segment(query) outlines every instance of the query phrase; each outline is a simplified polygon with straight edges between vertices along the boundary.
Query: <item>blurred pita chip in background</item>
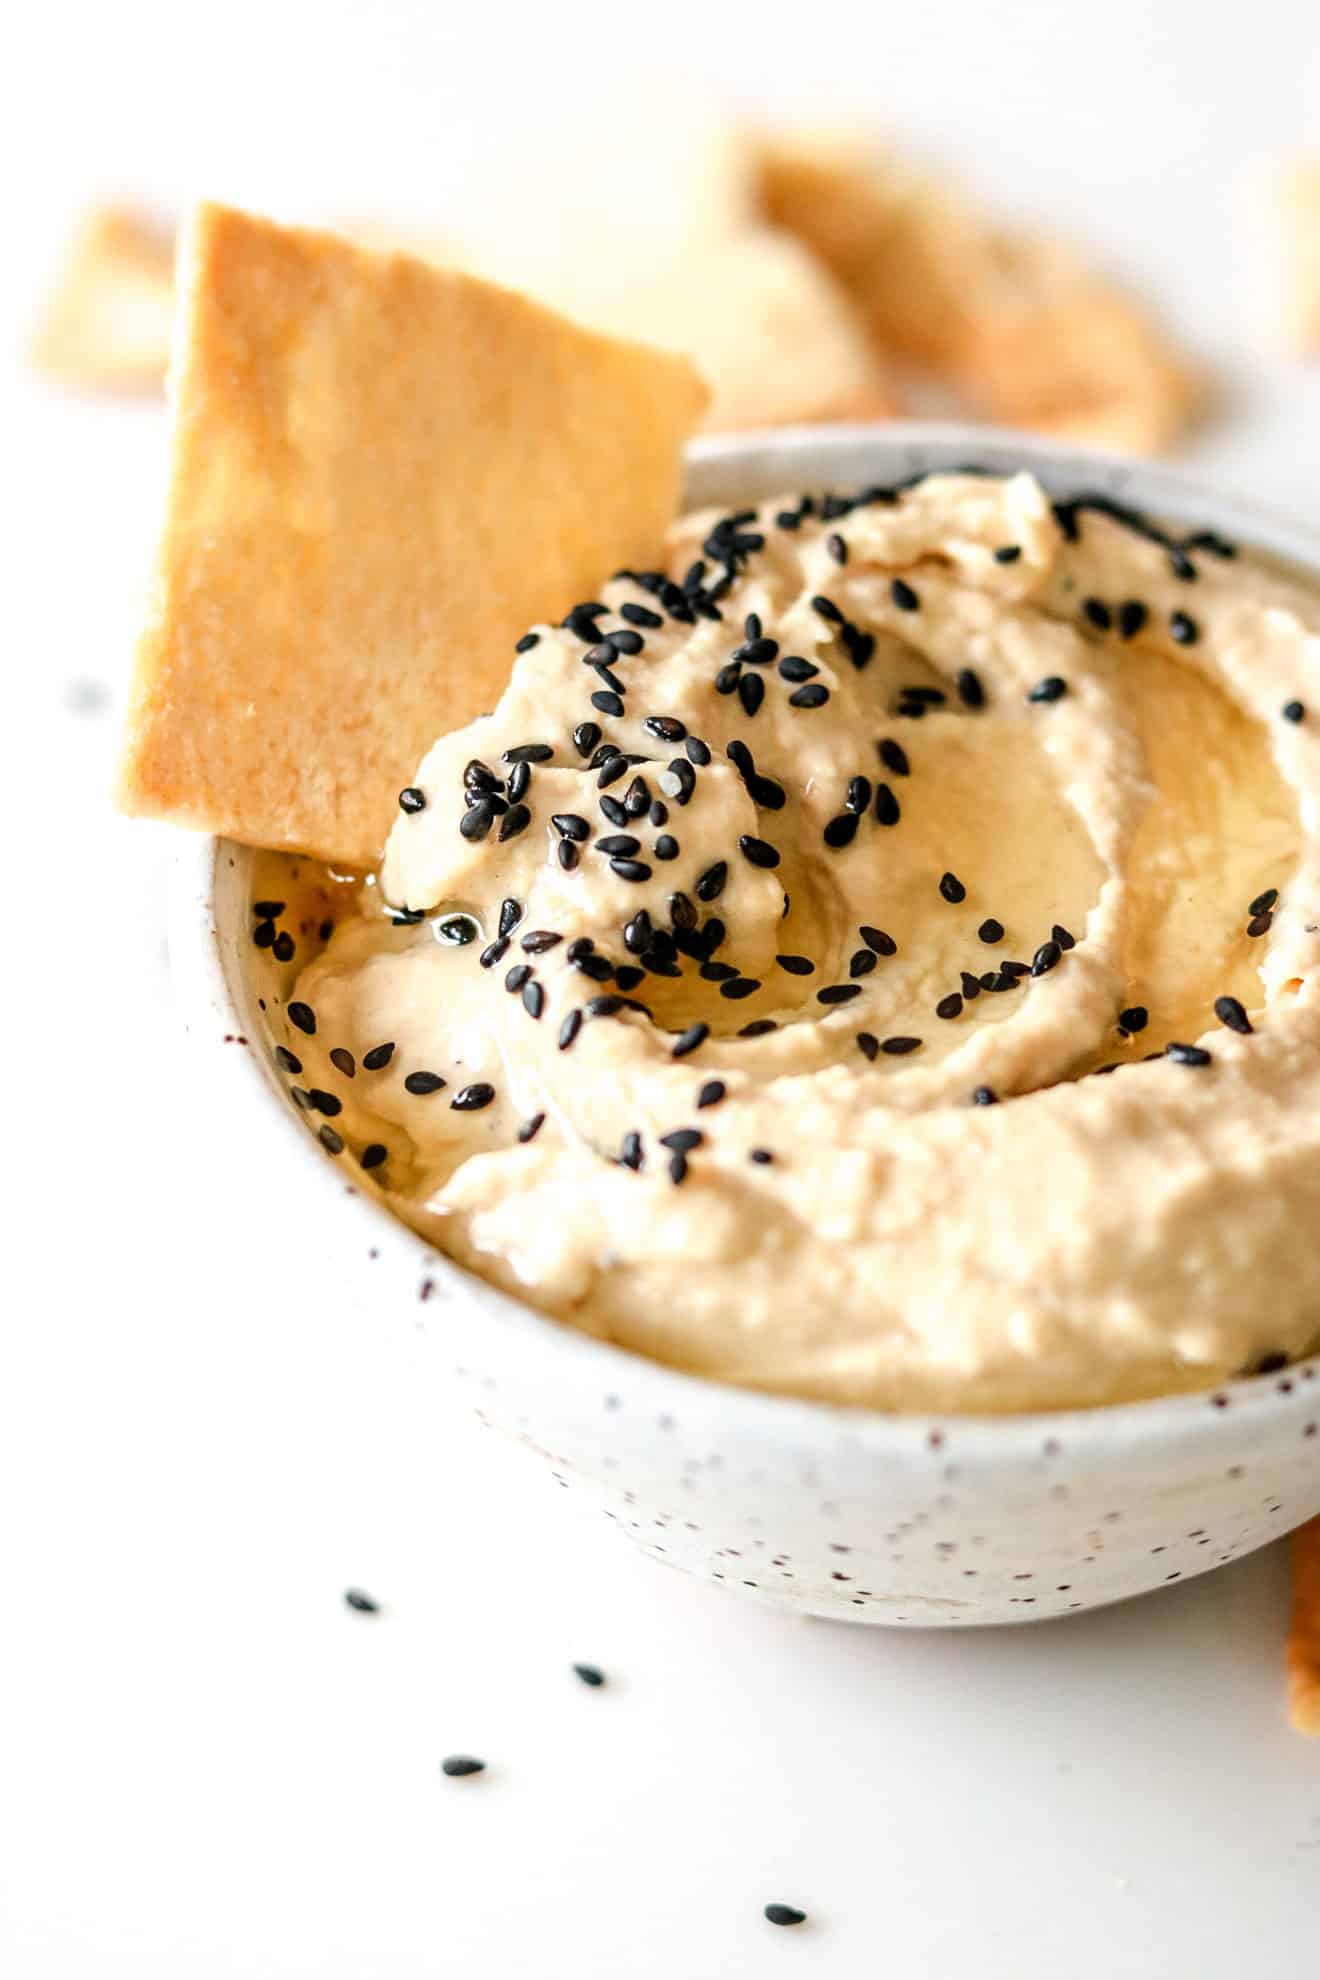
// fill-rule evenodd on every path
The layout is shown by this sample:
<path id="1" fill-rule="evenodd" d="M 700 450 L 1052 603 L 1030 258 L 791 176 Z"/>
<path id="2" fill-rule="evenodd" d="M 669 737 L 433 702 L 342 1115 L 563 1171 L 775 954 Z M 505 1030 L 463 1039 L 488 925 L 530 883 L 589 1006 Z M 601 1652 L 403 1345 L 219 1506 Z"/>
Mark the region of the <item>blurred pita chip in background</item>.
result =
<path id="1" fill-rule="evenodd" d="M 761 131 L 705 100 L 674 104 L 638 102 L 628 133 L 613 132 L 605 162 L 594 130 L 525 129 L 464 187 L 462 207 L 407 226 L 386 213 L 340 229 L 371 245 L 395 246 L 514 287 L 595 329 L 688 354 L 710 385 L 706 430 L 887 417 L 906 410 L 941 410 L 1126 452 L 1158 452 L 1177 440 L 1204 403 L 1204 384 L 1142 306 L 1118 291 L 1059 240 L 989 220 L 959 188 L 881 148 L 865 133 Z M 117 391 L 162 377 L 168 346 L 169 247 L 143 218 L 117 209 L 87 227 L 36 346 L 43 369 L 74 384 Z"/>

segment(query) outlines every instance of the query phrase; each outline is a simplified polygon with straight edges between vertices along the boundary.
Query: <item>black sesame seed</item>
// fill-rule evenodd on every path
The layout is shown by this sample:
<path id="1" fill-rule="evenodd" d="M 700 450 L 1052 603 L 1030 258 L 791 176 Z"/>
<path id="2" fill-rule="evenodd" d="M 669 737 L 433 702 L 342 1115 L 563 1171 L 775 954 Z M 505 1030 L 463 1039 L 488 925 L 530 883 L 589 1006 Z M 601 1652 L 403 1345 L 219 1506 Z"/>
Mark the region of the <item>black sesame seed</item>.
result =
<path id="1" fill-rule="evenodd" d="M 577 845 L 567 838 L 559 840 L 557 847 L 557 856 L 561 869 L 568 871 L 574 870 L 579 862 L 579 853 Z"/>
<path id="2" fill-rule="evenodd" d="M 827 1006 L 839 1005 L 851 1001 L 861 994 L 861 985 L 855 982 L 824 987 L 815 994 L 818 1003 Z"/>
<path id="3" fill-rule="evenodd" d="M 724 1082 L 716 1079 L 705 1082 L 699 1090 L 696 1102 L 699 1111 L 716 1105 L 726 1097 L 727 1088 Z"/>
<path id="4" fill-rule="evenodd" d="M 777 670 L 781 678 L 793 684 L 808 681 L 816 677 L 820 671 L 818 667 L 801 656 L 789 655 L 780 659 Z"/>
<path id="5" fill-rule="evenodd" d="M 874 1035 L 868 1032 L 858 1032 L 856 1042 L 859 1049 L 868 1061 L 874 1061 L 880 1051 L 880 1044 Z"/>
<path id="6" fill-rule="evenodd" d="M 330 1061 L 343 1076 L 350 1079 L 356 1077 L 356 1063 L 352 1053 L 342 1047 L 334 1047 L 328 1054 Z"/>
<path id="7" fill-rule="evenodd" d="M 709 1035 L 709 1026 L 705 1022 L 697 1021 L 685 1029 L 677 1038 L 672 1048 L 671 1056 L 675 1058 L 686 1057 L 706 1040 Z"/>
<path id="8" fill-rule="evenodd" d="M 554 753 L 552 745 L 542 743 L 528 743 L 505 750 L 502 754 L 502 761 L 511 764 L 520 762 L 543 763 L 552 759 Z"/>
<path id="9" fill-rule="evenodd" d="M 496 1097 L 494 1086 L 487 1082 L 473 1082 L 461 1088 L 450 1102 L 451 1111 L 478 1111 L 490 1105 Z"/>
<path id="10" fill-rule="evenodd" d="M 700 876 L 695 885 L 695 892 L 698 899 L 705 903 L 714 902 L 723 891 L 728 877 L 727 862 L 720 860 L 710 867 Z"/>
<path id="11" fill-rule="evenodd" d="M 610 993 L 590 998 L 585 1006 L 586 1014 L 593 1018 L 607 1018 L 617 1015 L 624 1007 L 624 998 Z"/>
<path id="12" fill-rule="evenodd" d="M 985 1106 L 999 1104 L 999 1097 L 993 1089 L 983 1084 L 972 1091 L 972 1103 L 978 1106 Z"/>
<path id="13" fill-rule="evenodd" d="M 411 1094 L 421 1096 L 430 1095 L 442 1089 L 447 1083 L 443 1077 L 430 1071 L 416 1071 L 406 1076 L 404 1082 L 405 1089 Z"/>
<path id="14" fill-rule="evenodd" d="M 522 1002 L 528 1014 L 535 1020 L 540 1020 L 544 1007 L 544 992 L 542 986 L 534 980 L 524 985 L 522 993 Z"/>
<path id="15" fill-rule="evenodd" d="M 789 974 L 798 975 L 806 975 L 814 973 L 815 965 L 810 958 L 795 954 L 779 954 L 775 959 L 778 966 Z"/>
<path id="16" fill-rule="evenodd" d="M 576 726 L 572 732 L 573 743 L 580 756 L 589 758 L 601 740 L 602 732 L 599 724 L 588 721 Z"/>
<path id="17" fill-rule="evenodd" d="M 799 709 L 813 709 L 825 705 L 830 697 L 830 689 L 819 683 L 811 683 L 795 691 L 789 698 L 789 706 Z"/>
<path id="18" fill-rule="evenodd" d="M 681 892 L 675 892 L 669 897 L 668 906 L 672 925 L 676 929 L 691 929 L 696 927 L 698 918 L 695 905 L 687 895 Z"/>
<path id="19" fill-rule="evenodd" d="M 650 629 L 660 628 L 663 624 L 663 617 L 649 608 L 630 601 L 622 604 L 619 608 L 619 615 L 633 625 Z"/>
<path id="20" fill-rule="evenodd" d="M 915 1037 L 899 1035 L 887 1038 L 881 1042 L 880 1050 L 891 1056 L 904 1056 L 919 1049 L 922 1041 Z"/>
<path id="21" fill-rule="evenodd" d="M 503 843 L 519 835 L 531 823 L 531 812 L 525 804 L 514 803 L 501 820 L 498 835 L 499 842 Z"/>
<path id="22" fill-rule="evenodd" d="M 815 595 L 811 601 L 812 609 L 822 618 L 830 623 L 841 624 L 844 619 L 844 615 L 838 606 L 822 595 Z"/>
<path id="23" fill-rule="evenodd" d="M 675 1152 L 688 1153 L 704 1145 L 705 1135 L 701 1130 L 693 1128 L 675 1129 L 659 1137 L 660 1145 Z"/>
<path id="24" fill-rule="evenodd" d="M 295 944 L 291 935 L 286 931 L 281 931 L 276 937 L 272 946 L 272 952 L 275 959 L 281 962 L 291 961 L 295 953 Z"/>
<path id="25" fill-rule="evenodd" d="M 699 974 L 703 980 L 722 984 L 739 978 L 740 973 L 736 967 L 731 964 L 716 961 L 704 960 L 700 967 Z"/>
<path id="26" fill-rule="evenodd" d="M 469 1777 L 484 1772 L 486 1762 L 468 1755 L 450 1755 L 442 1760 L 441 1769 L 444 1775 L 453 1778 Z"/>
<path id="27" fill-rule="evenodd" d="M 616 629 L 607 636 L 609 644 L 617 655 L 632 656 L 642 651 L 644 642 L 638 633 L 624 629 Z"/>
<path id="28" fill-rule="evenodd" d="M 1033 978 L 1041 976 L 1054 968 L 1060 960 L 1062 952 L 1057 942 L 1049 940 L 1039 946 L 1033 956 L 1030 973 Z"/>
<path id="29" fill-rule="evenodd" d="M 338 1115 L 342 1110 L 342 1104 L 338 1097 L 322 1089 L 312 1088 L 308 1094 L 308 1102 L 312 1110 L 332 1117 Z"/>
<path id="30" fill-rule="evenodd" d="M 763 869 L 776 869 L 780 863 L 780 855 L 777 849 L 765 841 L 752 835 L 744 834 L 739 837 L 738 844 L 739 849 L 750 864 Z"/>
<path id="31" fill-rule="evenodd" d="M 628 882 L 641 883 L 651 878 L 652 868 L 645 863 L 631 858 L 621 858 L 617 857 L 610 860 L 611 871 L 618 877 Z"/>
<path id="32" fill-rule="evenodd" d="M 858 820 L 855 814 L 845 813 L 837 816 L 830 820 L 825 827 L 822 835 L 826 845 L 836 849 L 847 847 L 855 838 L 858 827 Z"/>
<path id="33" fill-rule="evenodd" d="M 562 1051 L 569 1048 L 578 1034 L 583 1021 L 583 1013 L 580 1007 L 574 1007 L 567 1014 L 561 1024 L 558 1035 L 558 1049 Z"/>
<path id="34" fill-rule="evenodd" d="M 419 925 L 425 918 L 424 912 L 420 910 L 392 910 L 390 915 L 391 925 L 397 927 Z"/>
<path id="35" fill-rule="evenodd" d="M 640 841 L 633 835 L 626 833 L 619 833 L 599 838 L 596 842 L 596 850 L 608 856 L 621 857 L 629 857 L 640 851 Z"/>
<path id="36" fill-rule="evenodd" d="M 881 782 L 877 787 L 875 797 L 875 816 L 877 823 L 883 826 L 893 826 L 899 822 L 901 815 L 901 809 L 898 801 L 887 783 Z"/>
<path id="37" fill-rule="evenodd" d="M 1229 995 L 1222 995 L 1216 999 L 1213 1006 L 1215 1015 L 1221 1023 L 1231 1030 L 1241 1035 L 1250 1035 L 1253 1029 L 1245 1008 L 1238 999 Z"/>
<path id="38" fill-rule="evenodd" d="M 840 534 L 833 532 L 826 538 L 826 548 L 832 559 L 840 566 L 846 565 L 848 558 L 848 545 Z"/>
<path id="39" fill-rule="evenodd" d="M 282 1045 L 278 1045 L 274 1048 L 273 1056 L 278 1066 L 287 1073 L 293 1076 L 299 1075 L 302 1071 L 302 1063 L 295 1055 Z"/>
<path id="40" fill-rule="evenodd" d="M 1191 1044 L 1175 1042 L 1167 1044 L 1164 1055 L 1178 1063 L 1193 1066 L 1204 1066 L 1211 1063 L 1212 1055 L 1207 1049 Z"/>
<path id="41" fill-rule="evenodd" d="M 624 703 L 618 694 L 605 690 L 598 690 L 590 696 L 591 705 L 599 711 L 613 717 L 621 717 L 624 713 Z"/>
<path id="42" fill-rule="evenodd" d="M 692 736 L 687 736 L 685 743 L 685 749 L 688 757 L 693 764 L 703 767 L 711 762 L 711 751 L 708 745 L 702 739 Z"/>
<path id="43" fill-rule="evenodd" d="M 861 948 L 852 953 L 849 963 L 849 976 L 854 979 L 871 973 L 877 965 L 877 957 L 870 948 Z"/>
<path id="44" fill-rule="evenodd" d="M 291 1023 L 306 1035 L 314 1035 L 316 1031 L 316 1019 L 313 1010 L 306 1002 L 294 1001 L 287 1006 L 287 1014 Z"/>
<path id="45" fill-rule="evenodd" d="M 743 674 L 738 682 L 737 689 L 739 698 L 745 712 L 749 717 L 753 717 L 759 710 L 764 700 L 765 686 L 763 678 L 755 674 Z"/>
<path id="46" fill-rule="evenodd" d="M 1109 631 L 1112 625 L 1112 614 L 1107 604 L 1095 597 L 1088 597 L 1083 601 L 1082 608 L 1083 614 L 1089 623 L 1098 630 Z"/>
<path id="47" fill-rule="evenodd" d="M 737 1034 L 738 1038 L 751 1039 L 756 1038 L 773 1032 L 778 1028 L 775 1019 L 762 1018 L 749 1022 L 740 1028 Z"/>
<path id="48" fill-rule="evenodd" d="M 1133 639 L 1146 625 L 1148 617 L 1147 607 L 1141 600 L 1131 599 L 1121 603 L 1118 612 L 1117 621 L 1120 637 L 1125 640 Z"/>
<path id="49" fill-rule="evenodd" d="M 1248 912 L 1252 916 L 1271 912 L 1277 905 L 1280 891 L 1272 886 L 1259 894 L 1250 904 Z"/>
<path id="50" fill-rule="evenodd" d="M 1194 618 L 1179 609 L 1169 615 L 1169 630 L 1171 638 L 1177 643 L 1183 645 L 1195 643 L 1199 635 L 1199 627 Z"/>
<path id="51" fill-rule="evenodd" d="M 619 1160 L 621 1165 L 635 1172 L 639 1172 L 643 1168 L 644 1156 L 641 1134 L 634 1130 L 626 1133 L 622 1140 Z"/>
<path id="52" fill-rule="evenodd" d="M 318 1138 L 327 1151 L 333 1155 L 337 1155 L 343 1151 L 345 1145 L 343 1139 L 336 1130 L 325 1124 L 318 1129 Z"/>
<path id="53" fill-rule="evenodd" d="M 525 1144 L 533 1140 L 544 1123 L 546 1117 L 544 1112 L 539 1112 L 520 1125 L 517 1135 L 517 1139 L 520 1144 Z"/>
<path id="54" fill-rule="evenodd" d="M 528 632 L 515 643 L 515 652 L 520 654 L 534 648 L 539 642 L 539 634 L 535 632 Z"/>
<path id="55" fill-rule="evenodd" d="M 641 955 L 649 945 L 652 937 L 652 926 L 648 913 L 643 909 L 631 918 L 625 926 L 623 933 L 624 944 L 630 953 Z"/>
<path id="56" fill-rule="evenodd" d="M 1067 684 L 1060 676 L 1047 676 L 1034 686 L 1028 693 L 1026 699 L 1031 703 L 1055 703 L 1067 694 Z"/>
<path id="57" fill-rule="evenodd" d="M 483 761 L 474 758 L 469 760 L 464 769 L 462 779 L 465 789 L 471 794 L 486 795 L 501 791 L 503 787 L 503 781 L 497 777 Z M 474 801 L 470 794 L 470 801 Z"/>
<path id="58" fill-rule="evenodd" d="M 666 833 L 661 835 L 655 840 L 654 855 L 660 861 L 670 861 L 678 857 L 680 851 L 679 842 L 671 835 Z"/>
<path id="59" fill-rule="evenodd" d="M 629 767 L 627 757 L 617 751 L 601 764 L 598 777 L 598 788 L 602 790 L 606 789 L 626 774 Z"/>
<path id="60" fill-rule="evenodd" d="M 877 750 L 881 761 L 894 775 L 906 777 L 910 774 L 910 763 L 906 752 L 898 742 L 889 738 L 883 738 L 877 742 Z"/>
<path id="61" fill-rule="evenodd" d="M 731 979 L 721 982 L 718 993 L 726 999 L 739 1001 L 757 992 L 762 986 L 758 980 L 735 974 Z"/>
<path id="62" fill-rule="evenodd" d="M 920 606 L 919 594 L 904 580 L 896 577 L 891 581 L 890 595 L 895 606 L 904 612 L 916 612 Z"/>
<path id="63" fill-rule="evenodd" d="M 741 661 L 746 665 L 757 667 L 769 665 L 776 659 L 779 651 L 778 642 L 771 638 L 758 637 L 738 649 L 732 657 Z"/>
<path id="64" fill-rule="evenodd" d="M 966 898 L 966 889 L 963 883 L 951 872 L 946 871 L 942 876 L 939 883 L 939 891 L 943 899 L 950 904 L 961 904 Z"/>
<path id="65" fill-rule="evenodd" d="M 845 807 L 848 811 L 860 814 L 865 811 L 870 802 L 872 791 L 870 780 L 863 776 L 858 775 L 851 778 L 848 783 L 845 799 Z"/>
<path id="66" fill-rule="evenodd" d="M 1058 943 L 1061 950 L 1066 951 L 1072 950 L 1075 946 L 1075 938 L 1066 928 L 1059 924 L 1054 924 L 1051 929 L 1051 939 Z"/>
<path id="67" fill-rule="evenodd" d="M 360 1157 L 360 1164 L 363 1169 L 368 1171 L 380 1166 L 387 1160 L 388 1152 L 386 1145 L 377 1142 L 369 1144 L 364 1148 Z"/>
<path id="68" fill-rule="evenodd" d="M 1149 1020 L 1149 1012 L 1146 1006 L 1130 1006 L 1119 1012 L 1118 1025 L 1122 1031 L 1129 1034 L 1138 1034 L 1147 1027 Z"/>
<path id="69" fill-rule="evenodd" d="M 961 992 L 965 1001 L 970 1001 L 980 994 L 981 986 L 979 977 L 966 970 L 960 970 Z"/>
<path id="70" fill-rule="evenodd" d="M 963 999 L 961 995 L 955 992 L 947 995 L 938 1001 L 935 1007 L 935 1014 L 938 1018 L 946 1020 L 954 1019 L 961 1015 L 963 1008 Z"/>
<path id="71" fill-rule="evenodd" d="M 1272 925 L 1273 917 L 1272 912 L 1264 912 L 1255 915 L 1248 921 L 1246 932 L 1249 938 L 1258 939 L 1268 933 Z"/>
<path id="72" fill-rule="evenodd" d="M 970 708 L 981 708 L 985 701 L 984 687 L 977 673 L 969 667 L 964 667 L 955 675 L 955 688 L 964 705 Z"/>
<path id="73" fill-rule="evenodd" d="M 485 839 L 489 832 L 496 813 L 488 800 L 483 799 L 466 811 L 460 821 L 459 829 L 462 836 L 467 840 L 475 843 Z"/>
<path id="74" fill-rule="evenodd" d="M 392 1040 L 373 1048 L 364 1054 L 362 1063 L 364 1070 L 373 1071 L 384 1069 L 390 1062 L 396 1047 Z"/>
<path id="75" fill-rule="evenodd" d="M 807 1913 L 795 1907 L 775 1902 L 765 1904 L 764 1917 L 772 1924 L 778 1926 L 795 1926 L 805 1921 Z"/>
<path id="76" fill-rule="evenodd" d="M 1281 710 L 1282 717 L 1290 723 L 1299 724 L 1304 720 L 1306 711 L 1303 703 L 1299 700 L 1293 699 L 1286 703 Z"/>
<path id="77" fill-rule="evenodd" d="M 672 743 L 682 742 L 687 734 L 686 725 L 676 717 L 652 715 L 645 718 L 642 726 L 645 731 L 661 740 Z"/>
<path id="78" fill-rule="evenodd" d="M 524 797 L 531 781 L 531 766 L 525 762 L 521 762 L 513 767 L 508 780 L 507 788 L 509 800 L 515 804 Z"/>
<path id="79" fill-rule="evenodd" d="M 254 902 L 252 911 L 255 917 L 263 919 L 274 919 L 284 912 L 286 905 L 285 901 L 269 900 Z"/>
<path id="80" fill-rule="evenodd" d="M 572 841 L 583 842 L 588 838 L 590 830 L 588 821 L 580 815 L 569 813 L 552 814 L 551 824 L 561 836 Z"/>
<path id="81" fill-rule="evenodd" d="M 683 758 L 676 758 L 670 762 L 659 780 L 660 787 L 666 796 L 673 798 L 679 805 L 684 806 L 689 802 L 696 786 L 696 775 L 691 763 Z"/>
<path id="82" fill-rule="evenodd" d="M 993 917 L 987 917 L 980 925 L 977 930 L 978 936 L 982 943 L 989 945 L 995 944 L 1003 940 L 1005 936 L 1005 929 L 1003 924 Z"/>
<path id="83" fill-rule="evenodd" d="M 994 560 L 1001 565 L 1006 565 L 1014 563 L 1020 559 L 1022 554 L 1021 545 L 1011 544 L 998 547 L 993 553 Z"/>
<path id="84" fill-rule="evenodd" d="M 905 686 L 901 691 L 904 698 L 914 703 L 933 707 L 944 704 L 947 698 L 943 690 L 932 686 L 921 684 Z"/>
<path id="85" fill-rule="evenodd" d="M 688 1172 L 688 1163 L 686 1155 L 681 1152 L 675 1152 L 670 1157 L 668 1164 L 668 1173 L 671 1181 L 675 1186 L 679 1185 L 686 1179 Z"/>
<path id="86" fill-rule="evenodd" d="M 897 953 L 897 945 L 893 938 L 884 931 L 869 925 L 860 925 L 859 930 L 862 939 L 878 956 L 891 956 Z"/>
<path id="87" fill-rule="evenodd" d="M 425 809 L 427 800 L 424 791 L 417 787 L 406 787 L 399 792 L 398 803 L 401 810 L 408 814 L 415 814 Z"/>
<path id="88" fill-rule="evenodd" d="M 516 964 L 505 974 L 504 983 L 506 991 L 511 994 L 518 994 L 533 973 L 527 964 Z"/>
<path id="89" fill-rule="evenodd" d="M 567 958 L 578 972 L 597 982 L 609 981 L 614 973 L 613 966 L 606 957 L 590 952 L 574 955 L 571 948 L 565 952 Z"/>

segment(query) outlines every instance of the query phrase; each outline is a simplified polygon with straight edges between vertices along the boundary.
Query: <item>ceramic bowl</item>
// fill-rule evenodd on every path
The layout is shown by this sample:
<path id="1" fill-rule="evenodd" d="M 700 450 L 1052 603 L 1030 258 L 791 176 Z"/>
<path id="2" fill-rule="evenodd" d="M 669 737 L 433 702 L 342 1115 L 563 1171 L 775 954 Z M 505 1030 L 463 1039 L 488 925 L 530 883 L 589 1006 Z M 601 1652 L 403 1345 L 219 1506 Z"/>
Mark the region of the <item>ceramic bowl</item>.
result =
<path id="1" fill-rule="evenodd" d="M 987 1418 L 890 1415 L 737 1390 L 657 1366 L 542 1316 L 456 1267 L 388 1213 L 365 1175 L 319 1145 L 274 1067 L 262 1004 L 281 992 L 275 962 L 249 940 L 254 854 L 230 842 L 189 840 L 176 861 L 170 951 L 188 1027 L 278 1174 L 285 1216 L 314 1218 L 324 1296 L 354 1299 L 368 1328 L 392 1316 L 423 1328 L 433 1348 L 436 1383 L 455 1385 L 482 1420 L 540 1455 L 565 1487 L 583 1495 L 650 1557 L 787 1609 L 865 1623 L 931 1626 L 1020 1622 L 1100 1605 L 1193 1576 L 1260 1546 L 1320 1511 L 1320 1359 L 1201 1394 L 1083 1411 Z M 792 431 L 700 442 L 690 450 L 687 503 L 733 505 L 784 490 L 849 487 L 966 462 L 999 472 L 1027 466 L 1058 496 L 1098 489 L 1188 526 L 1207 527 L 1320 575 L 1320 540 L 1159 470 L 980 429 L 894 425 Z"/>

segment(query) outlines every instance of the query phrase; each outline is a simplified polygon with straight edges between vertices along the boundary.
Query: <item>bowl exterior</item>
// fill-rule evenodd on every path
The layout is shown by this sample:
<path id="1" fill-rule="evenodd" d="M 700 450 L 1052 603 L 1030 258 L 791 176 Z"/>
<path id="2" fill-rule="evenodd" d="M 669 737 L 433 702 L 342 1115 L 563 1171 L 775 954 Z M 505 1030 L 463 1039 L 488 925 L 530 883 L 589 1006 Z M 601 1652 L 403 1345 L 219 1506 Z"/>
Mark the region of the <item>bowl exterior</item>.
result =
<path id="1" fill-rule="evenodd" d="M 563 1487 L 581 1493 L 650 1557 L 777 1605 L 836 1619 L 918 1626 L 1014 1622 L 1072 1612 L 1186 1579 L 1274 1539 L 1320 1510 L 1320 1360 L 1200 1395 L 1097 1410 L 1008 1418 L 886 1416 L 726 1388 L 644 1361 L 538 1315 L 441 1258 L 385 1211 L 369 1180 L 321 1151 L 272 1066 L 260 1002 L 275 965 L 249 941 L 251 853 L 223 841 L 190 842 L 178 858 L 171 916 L 171 955 L 188 1028 L 212 1059 L 218 1102 L 244 1110 L 249 1137 L 262 1137 L 286 1211 L 315 1218 L 328 1287 L 337 1275 L 367 1324 L 419 1325 L 435 1344 L 437 1371 L 486 1423 L 546 1461 Z M 1263 520 L 1162 473 L 973 429 L 887 427 L 819 430 L 702 443 L 692 451 L 688 502 L 732 503 L 804 484 L 840 488 L 968 462 L 997 471 L 1026 465 L 1058 494 L 1090 489 L 1218 529 L 1320 573 L 1320 539 Z"/>

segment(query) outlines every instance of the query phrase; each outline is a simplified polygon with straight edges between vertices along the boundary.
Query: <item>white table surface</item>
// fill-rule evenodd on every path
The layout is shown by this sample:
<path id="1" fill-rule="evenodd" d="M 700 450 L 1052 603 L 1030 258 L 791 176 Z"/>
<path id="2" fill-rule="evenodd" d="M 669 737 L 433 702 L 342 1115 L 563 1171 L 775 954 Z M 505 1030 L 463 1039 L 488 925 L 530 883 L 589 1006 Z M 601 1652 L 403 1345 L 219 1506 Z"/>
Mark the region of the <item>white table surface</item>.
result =
<path id="1" fill-rule="evenodd" d="M 497 1980 L 733 1980 L 781 1972 L 942 1980 L 1291 1980 L 1313 1970 L 1320 1905 L 1320 1749 L 1287 1731 L 1280 1671 L 1287 1571 L 1277 1548 L 1155 1598 L 1068 1622 L 961 1636 L 863 1630 L 782 1618 L 646 1563 L 528 1462 L 454 1415 L 426 1347 L 344 1318 L 310 1232 L 290 1229 L 208 1110 L 172 1018 L 160 910 L 169 834 L 116 819 L 105 796 L 163 455 L 159 412 L 65 399 L 10 369 L 1 408 L 9 485 L 3 773 L 11 877 L 2 980 L 8 1170 L 0 1328 L 0 1970 L 8 1980 L 404 1980 L 456 1972 Z M 15 98 L 27 162 L 6 265 L 23 309 L 69 210 L 106 182 L 176 200 L 205 188 L 294 211 L 449 175 L 545 77 L 607 134 L 643 39 L 750 100 L 818 91 L 839 74 L 892 125 L 976 165 L 1000 196 L 1086 226 L 1116 264 L 1146 282 L 1226 377 L 1225 414 L 1184 455 L 1212 477 L 1320 524 L 1320 377 L 1271 356 L 1248 186 L 1272 151 L 1303 136 L 1320 35 L 1301 3 L 1239 13 L 1202 4 L 833 9 L 774 31 L 679 4 L 656 22 L 572 7 L 530 27 L 497 5 L 462 23 L 437 9 L 259 8 L 244 0 L 201 21 L 192 8 L 52 6 L 30 24 Z M 438 1760 L 459 1749 L 488 1760 L 480 1780 L 443 1780 Z M 773 1898 L 810 1911 L 795 1933 L 761 1920 Z M 568 1668 L 583 1658 L 607 1669 L 607 1688 L 586 1690 Z M 381 1600 L 374 1619 L 344 1609 L 350 1583 Z"/>

